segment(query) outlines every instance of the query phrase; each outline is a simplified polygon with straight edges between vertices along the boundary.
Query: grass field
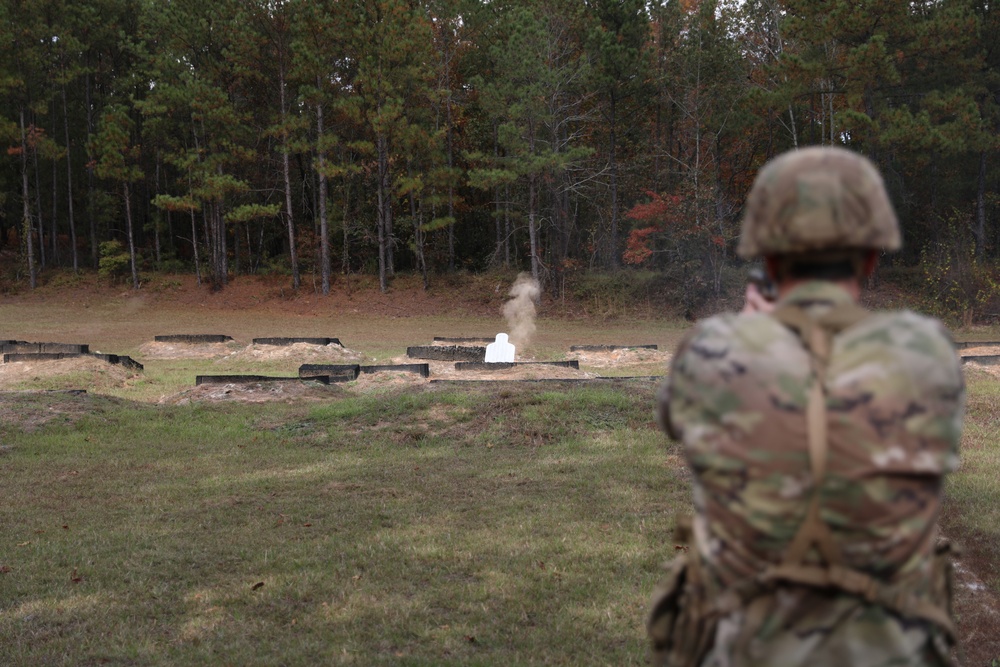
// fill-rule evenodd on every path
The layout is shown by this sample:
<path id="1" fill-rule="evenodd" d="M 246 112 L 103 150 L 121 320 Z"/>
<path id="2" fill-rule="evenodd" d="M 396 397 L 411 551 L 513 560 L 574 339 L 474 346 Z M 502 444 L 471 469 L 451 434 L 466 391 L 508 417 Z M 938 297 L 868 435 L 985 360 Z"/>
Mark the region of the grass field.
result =
<path id="1" fill-rule="evenodd" d="M 204 360 L 147 361 L 144 375 L 123 382 L 83 375 L 62 383 L 98 382 L 84 395 L 32 392 L 0 395 L 0 665 L 439 665 L 646 664 L 643 617 L 662 562 L 674 553 L 671 531 L 675 515 L 690 508 L 689 483 L 678 450 L 656 430 L 651 416 L 656 382 L 437 385 L 375 388 L 317 387 L 306 402 L 165 404 L 158 400 L 193 384 L 194 375 L 208 370 L 251 371 Z M 86 343 L 105 352 L 134 355 L 157 333 L 225 333 L 245 343 L 257 336 L 337 336 L 371 362 L 391 358 L 435 335 L 486 336 L 503 326 L 488 297 L 480 309 L 464 300 L 453 308 L 431 304 L 399 316 L 395 310 L 423 297 L 356 295 L 356 304 L 271 295 L 256 305 L 246 291 L 174 295 L 170 286 L 144 293 L 53 290 L 0 300 L 0 337 Z M 967 548 L 964 561 L 987 585 L 983 591 L 959 591 L 968 666 L 1000 659 L 1000 627 L 995 604 L 1000 588 L 1000 379 L 979 370 L 968 374 L 970 401 L 961 471 L 949 481 L 944 530 Z M 558 358 L 574 343 L 655 343 L 671 349 L 688 324 L 651 318 L 548 317 L 542 310 L 533 355 Z M 267 373 L 289 373 L 291 361 L 265 364 Z M 981 330 L 964 334 L 986 341 L 996 332 Z"/>
<path id="2" fill-rule="evenodd" d="M 17 665 L 644 664 L 642 619 L 675 512 L 687 507 L 688 487 L 651 421 L 652 384 L 601 388 L 431 389 L 349 397 L 303 406 L 160 407 L 95 396 L 28 395 L 14 399 L 30 433 L 5 424 L 0 437 L 9 449 L 0 459 L 6 493 L 0 514 L 3 574 L 0 578 L 0 663 Z"/>

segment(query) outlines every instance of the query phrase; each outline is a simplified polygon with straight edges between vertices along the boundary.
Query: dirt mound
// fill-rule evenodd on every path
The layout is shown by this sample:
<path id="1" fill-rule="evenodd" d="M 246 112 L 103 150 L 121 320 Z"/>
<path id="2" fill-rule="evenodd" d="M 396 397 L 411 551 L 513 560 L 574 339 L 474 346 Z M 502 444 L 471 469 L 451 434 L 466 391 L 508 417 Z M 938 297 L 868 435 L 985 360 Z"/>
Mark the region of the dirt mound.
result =
<path id="1" fill-rule="evenodd" d="M 973 362 L 962 364 L 963 372 L 967 375 L 974 373 L 979 373 L 987 375 L 993 378 L 1000 378 L 1000 366 L 984 365 Z"/>
<path id="2" fill-rule="evenodd" d="M 209 359 L 225 357 L 239 347 L 231 343 L 193 343 L 171 342 L 148 342 L 139 347 L 139 353 L 143 358 L 152 359 Z"/>
<path id="3" fill-rule="evenodd" d="M 0 364 L 0 390 L 48 390 L 83 389 L 100 393 L 109 389 L 130 387 L 142 374 L 121 365 L 111 364 L 98 358 L 86 356 L 55 360 L 13 362 Z"/>
<path id="4" fill-rule="evenodd" d="M 320 361 L 333 363 L 352 362 L 359 362 L 364 358 L 362 354 L 337 344 L 318 345 L 306 343 L 295 343 L 290 345 L 272 345 L 252 344 L 225 357 L 226 361 L 235 360 L 261 361 L 266 360 L 281 360 L 292 359 L 307 362 L 316 362 Z"/>
<path id="5" fill-rule="evenodd" d="M 581 365 L 598 368 L 607 368 L 631 365 L 658 363 L 662 365 L 664 372 L 671 357 L 670 353 L 663 351 L 646 348 L 622 348 L 618 349 L 594 351 L 589 350 L 571 351 L 566 357 L 570 359 L 577 359 Z"/>
<path id="6" fill-rule="evenodd" d="M 218 402 L 235 401 L 248 403 L 314 401 L 329 400 L 342 394 L 343 390 L 337 386 L 327 385 L 316 382 L 306 382 L 294 380 L 282 380 L 280 381 L 259 381 L 243 383 L 203 384 L 162 399 L 159 403 L 171 405 L 183 405 L 195 402 Z"/>

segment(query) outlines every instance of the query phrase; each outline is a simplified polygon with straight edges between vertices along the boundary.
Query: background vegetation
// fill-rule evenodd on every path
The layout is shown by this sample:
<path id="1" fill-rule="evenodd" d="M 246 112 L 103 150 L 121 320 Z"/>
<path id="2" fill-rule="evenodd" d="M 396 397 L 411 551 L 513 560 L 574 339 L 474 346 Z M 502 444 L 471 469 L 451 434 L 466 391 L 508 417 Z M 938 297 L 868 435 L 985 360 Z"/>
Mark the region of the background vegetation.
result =
<path id="1" fill-rule="evenodd" d="M 557 296 L 581 273 L 631 264 L 659 272 L 694 305 L 723 291 L 744 195 L 761 163 L 782 150 L 808 144 L 842 144 L 869 155 L 884 171 L 904 227 L 907 249 L 892 263 L 924 273 L 918 284 L 955 317 L 973 321 L 1000 313 L 993 299 L 999 238 L 1000 10 L 987 0 L 893 0 L 875 3 L 793 0 L 500 0 L 217 0 L 86 0 L 7 0 L 0 7 L 0 138 L 8 148 L 0 166 L 0 247 L 18 258 L 3 280 L 34 285 L 52 266 L 95 267 L 138 288 L 147 270 L 190 271 L 220 289 L 233 274 L 286 273 L 296 289 L 309 274 L 324 293 L 340 273 L 371 272 L 386 290 L 396 271 L 418 272 L 426 282 L 441 271 L 506 266 L 530 270 Z"/>

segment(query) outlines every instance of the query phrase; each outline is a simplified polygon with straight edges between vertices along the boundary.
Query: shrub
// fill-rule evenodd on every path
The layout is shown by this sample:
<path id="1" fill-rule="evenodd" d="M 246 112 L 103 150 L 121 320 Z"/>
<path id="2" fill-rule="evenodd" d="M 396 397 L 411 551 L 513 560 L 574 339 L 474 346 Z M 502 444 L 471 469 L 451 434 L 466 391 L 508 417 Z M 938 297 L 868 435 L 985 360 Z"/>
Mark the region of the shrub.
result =
<path id="1" fill-rule="evenodd" d="M 923 298 L 922 309 L 944 320 L 968 326 L 975 322 L 983 322 L 996 319 L 1000 310 L 1000 270 L 996 265 L 976 256 L 974 244 L 970 238 L 971 220 L 968 214 L 956 211 L 949 217 L 938 220 L 938 237 L 922 249 L 920 263 L 923 276 L 922 294 Z"/>
<path id="2" fill-rule="evenodd" d="M 98 273 L 101 278 L 114 282 L 123 280 L 130 272 L 130 254 L 118 240 L 105 241 L 99 245 L 99 264 Z"/>

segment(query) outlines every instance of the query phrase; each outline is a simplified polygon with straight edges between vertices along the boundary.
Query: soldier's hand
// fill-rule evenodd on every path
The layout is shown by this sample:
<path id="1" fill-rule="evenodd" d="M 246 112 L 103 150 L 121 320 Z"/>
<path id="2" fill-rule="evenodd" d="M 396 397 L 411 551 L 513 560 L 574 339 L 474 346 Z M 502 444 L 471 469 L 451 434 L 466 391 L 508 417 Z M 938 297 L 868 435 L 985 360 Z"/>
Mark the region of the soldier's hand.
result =
<path id="1" fill-rule="evenodd" d="M 769 313 L 774 311 L 776 305 L 772 302 L 767 300 L 761 293 L 756 284 L 752 283 L 747 283 L 745 294 L 745 304 L 740 314 L 748 314 L 760 312 Z"/>

